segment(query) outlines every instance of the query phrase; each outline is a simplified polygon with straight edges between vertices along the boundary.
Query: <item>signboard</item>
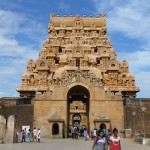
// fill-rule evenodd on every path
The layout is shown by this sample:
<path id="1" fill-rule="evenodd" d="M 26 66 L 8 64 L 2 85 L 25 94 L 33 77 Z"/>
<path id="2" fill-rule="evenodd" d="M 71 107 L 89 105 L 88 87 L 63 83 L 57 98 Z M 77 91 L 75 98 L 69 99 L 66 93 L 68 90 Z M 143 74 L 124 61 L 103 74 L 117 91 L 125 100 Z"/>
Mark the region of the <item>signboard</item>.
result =
<path id="1" fill-rule="evenodd" d="M 132 134 L 132 129 L 125 129 L 125 134 L 126 138 L 131 138 Z"/>

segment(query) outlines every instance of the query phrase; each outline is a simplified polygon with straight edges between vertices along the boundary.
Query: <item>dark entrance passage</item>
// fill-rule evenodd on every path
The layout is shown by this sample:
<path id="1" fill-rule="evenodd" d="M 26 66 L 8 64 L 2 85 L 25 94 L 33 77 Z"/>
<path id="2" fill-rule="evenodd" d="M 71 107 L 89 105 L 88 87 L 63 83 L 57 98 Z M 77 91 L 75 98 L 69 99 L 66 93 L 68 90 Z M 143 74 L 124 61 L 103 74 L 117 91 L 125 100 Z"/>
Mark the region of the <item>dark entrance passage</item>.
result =
<path id="1" fill-rule="evenodd" d="M 102 124 L 101 123 L 99 127 L 102 131 L 102 129 L 106 129 L 106 125 L 103 123 Z"/>
<path id="2" fill-rule="evenodd" d="M 59 133 L 59 125 L 56 123 L 54 123 L 52 127 L 52 135 L 58 135 Z"/>
<path id="3" fill-rule="evenodd" d="M 72 126 L 79 126 L 77 127 L 82 126 L 84 128 L 90 129 L 89 128 L 89 101 L 90 95 L 88 90 L 86 90 L 88 89 L 82 86 L 78 85 L 73 87 L 69 90 L 68 95 L 68 131 L 72 132 L 71 131 Z M 69 136 L 69 133 L 68 134 Z M 71 136 L 71 133 L 70 134 Z"/>

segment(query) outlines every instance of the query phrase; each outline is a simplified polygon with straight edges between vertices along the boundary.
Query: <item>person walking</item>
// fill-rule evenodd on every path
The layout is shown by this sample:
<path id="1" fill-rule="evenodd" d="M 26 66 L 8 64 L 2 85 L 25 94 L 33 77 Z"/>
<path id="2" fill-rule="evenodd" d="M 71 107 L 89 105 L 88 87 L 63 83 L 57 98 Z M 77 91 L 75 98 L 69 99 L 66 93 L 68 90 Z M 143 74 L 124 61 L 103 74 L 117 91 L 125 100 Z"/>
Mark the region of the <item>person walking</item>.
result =
<path id="1" fill-rule="evenodd" d="M 79 139 L 79 127 L 76 127 L 75 130 L 75 139 Z"/>
<path id="2" fill-rule="evenodd" d="M 40 142 L 41 132 L 39 127 L 38 129 L 37 134 L 37 140 L 39 144 Z"/>
<path id="3" fill-rule="evenodd" d="M 95 140 L 93 144 L 92 149 L 92 150 L 96 149 L 94 150 L 108 150 L 107 140 L 106 139 L 104 136 L 104 135 L 103 131 L 99 130 L 98 133 L 98 135 Z"/>
<path id="4" fill-rule="evenodd" d="M 85 127 L 84 132 L 84 137 L 85 141 L 87 141 L 89 137 L 88 133 Z"/>
<path id="5" fill-rule="evenodd" d="M 33 143 L 35 139 L 36 142 L 37 140 L 37 131 L 36 127 L 34 127 L 33 134 Z"/>
<path id="6" fill-rule="evenodd" d="M 109 128 L 108 131 L 106 135 L 106 137 L 108 145 L 110 145 L 110 142 L 111 132 Z"/>
<path id="7" fill-rule="evenodd" d="M 90 134 L 91 140 L 92 140 L 96 139 L 94 138 L 94 134 L 91 130 L 91 136 Z"/>
<path id="8" fill-rule="evenodd" d="M 19 143 L 22 142 L 22 129 L 19 133 L 18 131 L 18 141 Z"/>
<path id="9" fill-rule="evenodd" d="M 95 140 L 97 136 L 97 129 L 95 128 L 94 127 L 93 136 L 94 134 L 93 139 Z"/>
<path id="10" fill-rule="evenodd" d="M 118 135 L 118 130 L 115 128 L 114 127 L 113 134 L 110 138 L 110 150 L 121 150 L 120 137 Z"/>
<path id="11" fill-rule="evenodd" d="M 80 135 L 82 138 L 84 130 L 82 126 L 80 126 Z"/>
<path id="12" fill-rule="evenodd" d="M 105 137 L 106 135 L 106 127 L 104 126 L 103 125 L 102 130 L 104 134 Z"/>
<path id="13" fill-rule="evenodd" d="M 25 140 L 28 144 L 30 141 L 30 133 L 31 135 L 30 128 L 27 133 L 26 131 L 26 138 Z"/>
<path id="14" fill-rule="evenodd" d="M 30 142 L 33 142 L 33 130 L 31 128 L 30 133 Z"/>
<path id="15" fill-rule="evenodd" d="M 22 130 L 22 142 L 25 142 L 25 132 L 26 131 Z"/>
<path id="16" fill-rule="evenodd" d="M 72 134 L 72 139 L 75 139 L 75 129 L 73 125 L 71 130 Z"/>

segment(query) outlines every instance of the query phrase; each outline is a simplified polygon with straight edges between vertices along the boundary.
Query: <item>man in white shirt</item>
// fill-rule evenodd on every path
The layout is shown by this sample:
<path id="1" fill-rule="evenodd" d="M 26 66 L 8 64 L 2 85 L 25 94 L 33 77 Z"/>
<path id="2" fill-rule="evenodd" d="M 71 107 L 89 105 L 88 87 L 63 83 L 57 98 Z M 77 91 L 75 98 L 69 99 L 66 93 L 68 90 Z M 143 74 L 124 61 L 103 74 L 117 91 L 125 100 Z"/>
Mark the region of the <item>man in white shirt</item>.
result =
<path id="1" fill-rule="evenodd" d="M 33 143 L 35 138 L 36 142 L 37 140 L 37 131 L 36 127 L 34 127 L 33 134 Z"/>

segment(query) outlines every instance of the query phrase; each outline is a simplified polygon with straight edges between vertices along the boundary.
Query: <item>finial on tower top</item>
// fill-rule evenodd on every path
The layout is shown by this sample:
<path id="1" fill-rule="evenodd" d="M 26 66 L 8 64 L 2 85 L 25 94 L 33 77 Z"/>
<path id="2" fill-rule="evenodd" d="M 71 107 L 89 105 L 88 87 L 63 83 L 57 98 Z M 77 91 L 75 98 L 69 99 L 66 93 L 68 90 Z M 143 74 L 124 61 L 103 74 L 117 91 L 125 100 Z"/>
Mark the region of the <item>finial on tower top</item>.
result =
<path id="1" fill-rule="evenodd" d="M 106 17 L 106 15 L 105 14 L 101 14 L 100 13 L 101 17 Z"/>
<path id="2" fill-rule="evenodd" d="M 56 14 L 54 13 L 50 13 L 50 18 L 54 17 Z"/>

